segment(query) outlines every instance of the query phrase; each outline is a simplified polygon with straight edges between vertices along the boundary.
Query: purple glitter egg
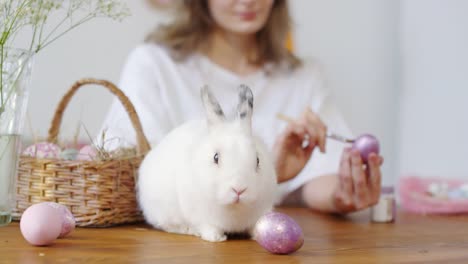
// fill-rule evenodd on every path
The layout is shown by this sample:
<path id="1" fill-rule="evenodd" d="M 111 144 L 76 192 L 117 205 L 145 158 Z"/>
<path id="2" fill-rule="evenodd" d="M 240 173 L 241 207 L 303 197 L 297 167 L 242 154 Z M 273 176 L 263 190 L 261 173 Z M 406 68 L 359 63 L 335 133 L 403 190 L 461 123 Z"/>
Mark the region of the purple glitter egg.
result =
<path id="1" fill-rule="evenodd" d="M 371 152 L 372 153 L 379 154 L 380 147 L 379 144 L 378 140 L 373 135 L 367 134 L 363 134 L 356 138 L 351 148 L 359 150 L 363 162 L 367 164 L 368 158 Z"/>
<path id="2" fill-rule="evenodd" d="M 276 254 L 290 254 L 302 247 L 304 240 L 302 229 L 300 227 L 292 218 L 285 214 L 277 212 L 270 212 L 260 218 L 255 225 L 254 234 L 256 241 L 264 248 L 270 252 Z"/>

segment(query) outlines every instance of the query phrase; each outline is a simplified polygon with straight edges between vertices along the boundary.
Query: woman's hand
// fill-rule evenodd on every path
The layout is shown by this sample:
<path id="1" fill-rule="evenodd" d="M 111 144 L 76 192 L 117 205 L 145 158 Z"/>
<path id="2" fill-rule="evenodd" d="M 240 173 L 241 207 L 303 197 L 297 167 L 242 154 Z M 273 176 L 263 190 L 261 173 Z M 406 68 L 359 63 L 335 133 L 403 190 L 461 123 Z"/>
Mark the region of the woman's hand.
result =
<path id="1" fill-rule="evenodd" d="M 326 128 L 325 124 L 320 119 L 310 108 L 307 108 L 298 119 L 290 120 L 285 130 L 278 138 L 273 148 L 276 170 L 279 183 L 286 181 L 297 176 L 302 169 L 303 169 L 310 158 L 315 147 L 318 146 L 321 152 L 325 152 Z"/>
<path id="2" fill-rule="evenodd" d="M 359 151 L 346 148 L 342 154 L 338 176 L 337 185 L 332 196 L 334 211 L 341 213 L 347 213 L 363 209 L 375 205 L 378 201 L 380 195 L 381 173 L 380 167 L 383 162 L 383 158 L 374 153 L 369 154 L 368 164 L 364 166 L 361 159 Z"/>

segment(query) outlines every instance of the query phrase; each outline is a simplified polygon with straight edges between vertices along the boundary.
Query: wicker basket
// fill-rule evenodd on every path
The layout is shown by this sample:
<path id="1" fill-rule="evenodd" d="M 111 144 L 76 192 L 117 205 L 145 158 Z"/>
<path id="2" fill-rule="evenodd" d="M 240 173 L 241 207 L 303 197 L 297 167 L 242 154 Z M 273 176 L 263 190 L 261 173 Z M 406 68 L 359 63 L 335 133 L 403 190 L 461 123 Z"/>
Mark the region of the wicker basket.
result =
<path id="1" fill-rule="evenodd" d="M 75 217 L 77 226 L 86 226 L 103 227 L 126 223 L 141 221 L 142 217 L 137 205 L 135 190 L 135 185 L 138 168 L 144 156 L 151 149 L 143 132 L 142 127 L 134 107 L 126 96 L 114 85 L 108 81 L 91 79 L 84 79 L 75 83 L 62 99 L 57 108 L 48 135 L 48 142 L 56 143 L 63 114 L 66 107 L 77 90 L 84 85 L 95 84 L 105 87 L 118 97 L 126 110 L 136 131 L 137 141 L 137 156 L 118 159 L 98 161 L 72 161 L 53 159 L 43 159 L 26 156 L 20 156 L 19 169 L 17 176 L 16 205 L 13 214 L 14 219 L 18 220 L 26 208 L 33 204 L 46 201 L 56 202 L 67 206 Z"/>

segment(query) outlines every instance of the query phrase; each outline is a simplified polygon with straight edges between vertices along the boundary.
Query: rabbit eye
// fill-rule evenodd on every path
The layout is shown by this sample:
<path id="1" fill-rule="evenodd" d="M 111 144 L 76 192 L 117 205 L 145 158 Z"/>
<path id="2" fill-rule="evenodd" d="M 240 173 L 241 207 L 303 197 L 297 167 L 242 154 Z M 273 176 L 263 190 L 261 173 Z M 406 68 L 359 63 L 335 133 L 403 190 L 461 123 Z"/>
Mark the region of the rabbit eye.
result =
<path id="1" fill-rule="evenodd" d="M 259 166 L 259 158 L 257 156 L 257 169 Z"/>
<path id="2" fill-rule="evenodd" d="M 219 158 L 219 154 L 217 153 L 216 152 L 213 158 L 215 163 L 218 164 Z"/>

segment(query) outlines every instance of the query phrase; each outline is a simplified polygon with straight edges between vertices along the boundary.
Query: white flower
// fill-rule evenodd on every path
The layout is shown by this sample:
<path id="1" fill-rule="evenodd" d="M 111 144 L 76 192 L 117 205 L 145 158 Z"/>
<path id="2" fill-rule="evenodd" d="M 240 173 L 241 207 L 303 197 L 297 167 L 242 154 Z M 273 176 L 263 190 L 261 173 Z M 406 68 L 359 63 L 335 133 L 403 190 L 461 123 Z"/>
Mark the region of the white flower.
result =
<path id="1" fill-rule="evenodd" d="M 32 32 L 29 51 L 36 53 L 52 43 L 76 27 L 92 19 L 100 17 L 104 17 L 119 21 L 130 15 L 129 10 L 120 0 L 0 0 L 0 73 L 5 72 L 6 62 L 8 58 L 8 54 L 5 48 L 11 46 L 12 41 L 18 33 L 26 29 Z M 63 19 L 53 20 L 56 24 L 50 25 L 49 17 L 53 14 Z M 0 107 L 0 111 L 6 104 L 5 99 L 1 96 Z M 3 82 L 0 77 L 0 94 L 3 94 Z"/>
<path id="2" fill-rule="evenodd" d="M 97 5 L 97 14 L 101 16 L 107 16 L 115 20 L 121 20 L 125 17 L 129 15 L 129 10 L 126 5 L 120 2 L 118 2 L 111 0 L 98 0 Z"/>

